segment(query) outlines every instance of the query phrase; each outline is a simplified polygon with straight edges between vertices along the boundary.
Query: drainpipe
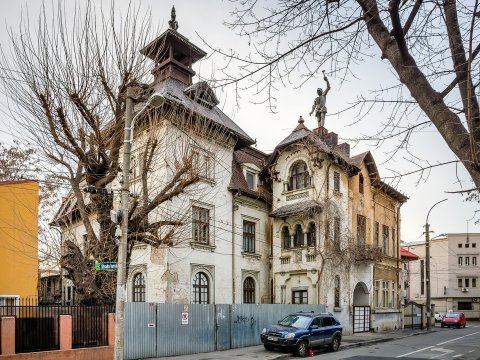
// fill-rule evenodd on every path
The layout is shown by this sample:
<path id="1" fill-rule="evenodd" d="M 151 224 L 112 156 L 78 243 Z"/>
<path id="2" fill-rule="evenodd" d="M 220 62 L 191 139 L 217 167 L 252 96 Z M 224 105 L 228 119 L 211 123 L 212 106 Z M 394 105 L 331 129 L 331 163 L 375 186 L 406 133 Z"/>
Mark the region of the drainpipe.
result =
<path id="1" fill-rule="evenodd" d="M 231 272 L 232 270 L 232 304 L 235 304 L 235 209 L 236 211 L 235 204 L 235 198 L 237 195 L 232 192 L 232 214 L 231 227 L 232 239 L 231 243 L 232 249 L 231 248 L 232 254 L 232 262 L 231 260 L 232 267 Z"/>

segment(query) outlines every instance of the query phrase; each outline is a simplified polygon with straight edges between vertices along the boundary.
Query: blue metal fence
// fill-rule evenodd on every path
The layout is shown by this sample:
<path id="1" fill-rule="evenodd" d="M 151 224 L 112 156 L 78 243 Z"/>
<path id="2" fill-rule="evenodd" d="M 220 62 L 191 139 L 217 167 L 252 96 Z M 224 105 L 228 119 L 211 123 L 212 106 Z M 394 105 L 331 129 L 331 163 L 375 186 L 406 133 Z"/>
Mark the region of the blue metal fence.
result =
<path id="1" fill-rule="evenodd" d="M 260 335 L 263 328 L 276 322 L 291 313 L 301 311 L 325 312 L 326 307 L 322 305 L 291 305 L 269 304 L 243 304 L 231 305 L 223 304 L 215 305 L 181 304 L 131 303 L 127 303 L 125 316 L 124 355 L 125 360 L 182 355 L 250 346 L 261 344 Z"/>

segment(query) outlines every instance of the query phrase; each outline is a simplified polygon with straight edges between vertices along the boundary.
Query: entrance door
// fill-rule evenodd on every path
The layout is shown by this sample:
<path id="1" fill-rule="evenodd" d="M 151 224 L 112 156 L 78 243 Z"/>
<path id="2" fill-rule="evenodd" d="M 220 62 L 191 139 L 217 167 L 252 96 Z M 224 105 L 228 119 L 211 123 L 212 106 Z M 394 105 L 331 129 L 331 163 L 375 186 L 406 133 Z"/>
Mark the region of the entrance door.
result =
<path id="1" fill-rule="evenodd" d="M 354 306 L 353 309 L 353 333 L 369 332 L 370 330 L 370 317 L 371 311 L 370 306 Z"/>

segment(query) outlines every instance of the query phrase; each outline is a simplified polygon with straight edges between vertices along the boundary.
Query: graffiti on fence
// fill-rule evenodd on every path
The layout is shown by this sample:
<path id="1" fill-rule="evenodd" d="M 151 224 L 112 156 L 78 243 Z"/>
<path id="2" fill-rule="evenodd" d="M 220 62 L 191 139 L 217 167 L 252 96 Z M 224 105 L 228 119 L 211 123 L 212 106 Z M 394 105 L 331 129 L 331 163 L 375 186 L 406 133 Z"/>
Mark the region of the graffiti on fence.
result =
<path id="1" fill-rule="evenodd" d="M 235 324 L 239 324 L 250 325 L 250 327 L 251 327 L 255 326 L 257 322 L 255 318 L 252 316 L 249 318 L 241 315 L 237 315 L 235 320 L 234 323 Z"/>

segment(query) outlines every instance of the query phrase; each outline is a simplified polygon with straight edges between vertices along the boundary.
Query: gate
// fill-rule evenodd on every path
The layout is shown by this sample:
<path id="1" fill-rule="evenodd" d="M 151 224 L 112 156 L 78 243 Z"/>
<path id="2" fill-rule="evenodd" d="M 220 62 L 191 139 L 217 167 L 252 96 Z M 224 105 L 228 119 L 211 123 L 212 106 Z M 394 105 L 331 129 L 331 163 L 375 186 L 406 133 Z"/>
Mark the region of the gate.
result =
<path id="1" fill-rule="evenodd" d="M 409 328 L 413 329 L 417 328 L 422 329 L 423 327 L 423 305 L 414 302 L 410 302 L 404 306 L 404 328 Z"/>
<path id="2" fill-rule="evenodd" d="M 370 330 L 370 320 L 371 310 L 370 306 L 354 306 L 353 309 L 353 333 L 369 332 Z"/>

